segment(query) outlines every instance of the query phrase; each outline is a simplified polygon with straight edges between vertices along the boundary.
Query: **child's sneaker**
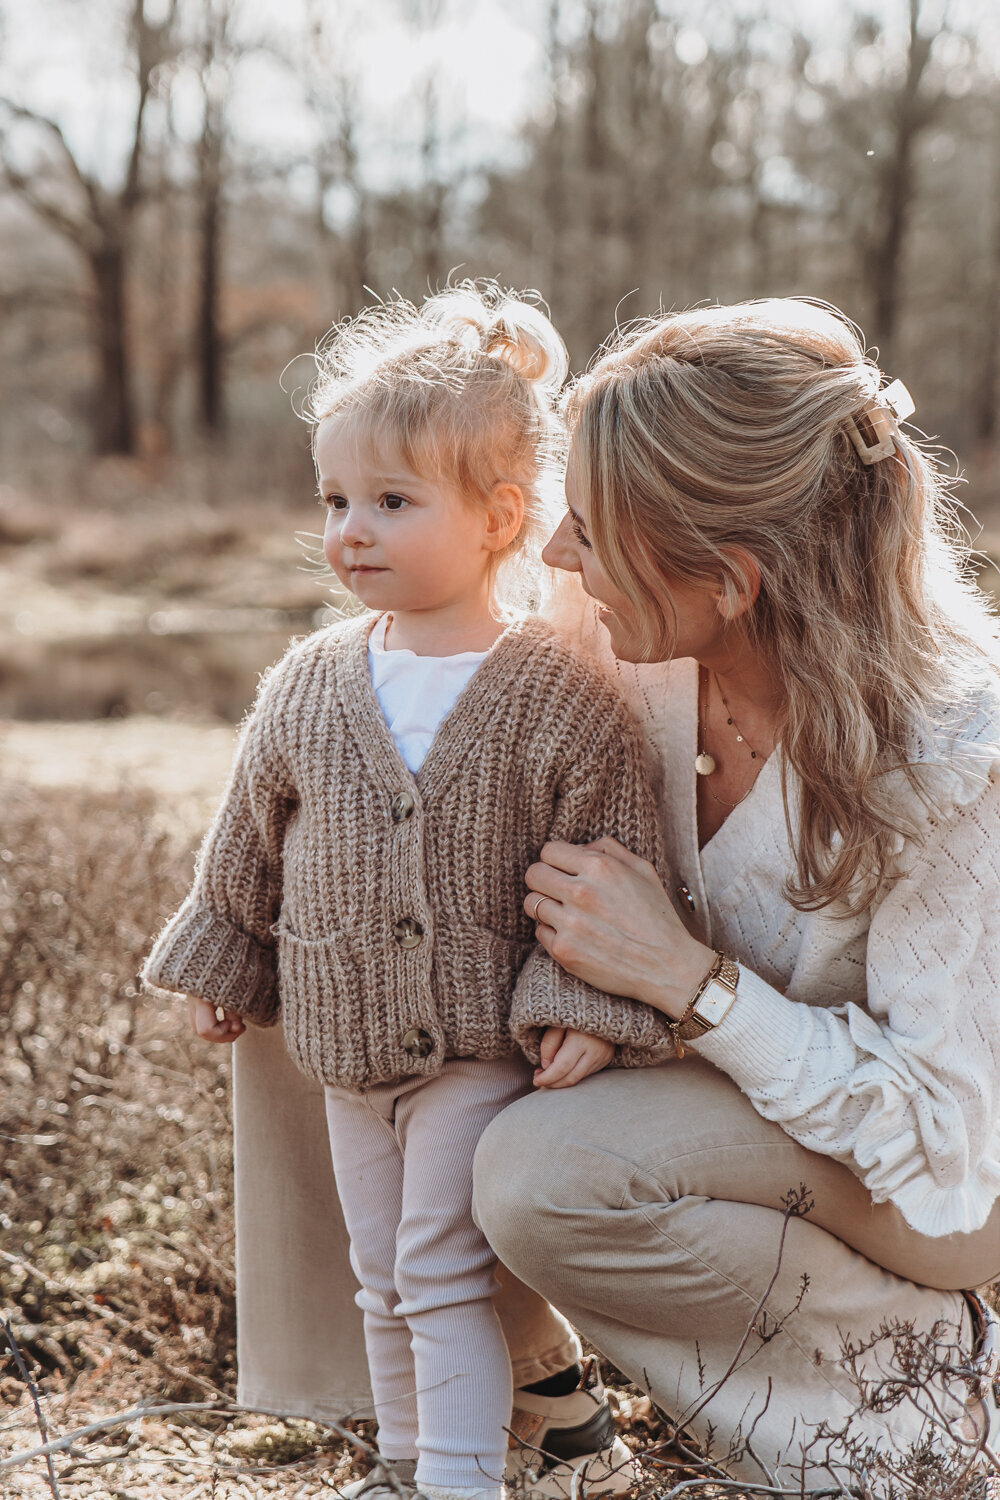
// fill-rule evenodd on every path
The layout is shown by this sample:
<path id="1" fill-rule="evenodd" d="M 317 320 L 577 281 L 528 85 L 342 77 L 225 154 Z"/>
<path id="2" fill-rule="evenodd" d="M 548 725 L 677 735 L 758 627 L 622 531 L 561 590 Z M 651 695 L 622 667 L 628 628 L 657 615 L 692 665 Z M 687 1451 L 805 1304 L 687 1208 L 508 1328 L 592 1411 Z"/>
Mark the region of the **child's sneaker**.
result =
<path id="1" fill-rule="evenodd" d="M 553 1500 L 569 1500 L 574 1472 L 579 1472 L 582 1494 L 589 1497 L 625 1493 L 635 1485 L 639 1476 L 633 1457 L 616 1432 L 614 1418 L 598 1371 L 595 1357 L 584 1360 L 583 1375 L 576 1391 L 561 1397 L 546 1397 L 524 1390 L 515 1390 L 506 1476 L 509 1495 L 553 1496 Z"/>

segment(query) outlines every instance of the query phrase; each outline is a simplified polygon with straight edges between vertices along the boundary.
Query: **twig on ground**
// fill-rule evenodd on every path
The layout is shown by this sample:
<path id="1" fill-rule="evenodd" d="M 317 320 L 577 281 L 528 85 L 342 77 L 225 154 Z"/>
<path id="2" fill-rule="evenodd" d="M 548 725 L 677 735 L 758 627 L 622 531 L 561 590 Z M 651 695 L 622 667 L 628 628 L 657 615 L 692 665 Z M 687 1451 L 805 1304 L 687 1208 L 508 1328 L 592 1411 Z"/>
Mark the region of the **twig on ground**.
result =
<path id="1" fill-rule="evenodd" d="M 0 1320 L 3 1331 L 19 1372 L 29 1391 L 33 1404 L 40 1434 L 45 1445 L 49 1442 L 49 1434 L 42 1409 L 36 1384 L 32 1378 L 14 1337 L 9 1320 L 5 1318 Z M 60 1494 L 51 1455 L 46 1453 L 46 1462 L 50 1489 L 54 1500 L 60 1500 Z"/>
<path id="2" fill-rule="evenodd" d="M 15 1469 L 56 1452 L 66 1451 L 76 1443 L 99 1432 L 113 1431 L 139 1421 L 171 1415 L 197 1413 L 218 1415 L 230 1418 L 243 1415 L 261 1415 L 284 1421 L 306 1421 L 314 1426 L 329 1429 L 368 1457 L 372 1464 L 383 1470 L 386 1486 L 394 1491 L 401 1500 L 409 1500 L 407 1491 L 376 1449 L 341 1423 L 328 1418 L 307 1417 L 263 1407 L 246 1406 L 222 1397 L 219 1401 L 143 1403 L 127 1411 L 110 1415 L 66 1434 L 61 1438 L 0 1460 L 0 1473 Z"/>
<path id="3" fill-rule="evenodd" d="M 110 1463 L 119 1463 L 132 1456 L 138 1446 L 138 1436 L 134 1433 L 130 1433 L 124 1445 L 105 1455 L 94 1457 L 76 1457 L 71 1454 L 72 1461 L 60 1470 L 58 1478 L 65 1479 L 82 1470 L 100 1467 Z"/>

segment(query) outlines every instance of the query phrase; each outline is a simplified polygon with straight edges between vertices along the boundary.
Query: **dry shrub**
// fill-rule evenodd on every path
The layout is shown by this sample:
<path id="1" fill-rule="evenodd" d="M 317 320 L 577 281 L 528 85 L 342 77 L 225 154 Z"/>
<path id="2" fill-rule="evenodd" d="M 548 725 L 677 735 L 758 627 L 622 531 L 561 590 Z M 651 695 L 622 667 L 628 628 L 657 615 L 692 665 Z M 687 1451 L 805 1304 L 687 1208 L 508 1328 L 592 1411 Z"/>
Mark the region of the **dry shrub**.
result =
<path id="1" fill-rule="evenodd" d="M 41 1385 L 69 1383 L 88 1371 L 122 1384 L 123 1393 L 201 1395 L 207 1382 L 228 1387 L 232 1377 L 234 1328 L 232 1279 L 231 1144 L 227 1056 L 190 1036 L 182 1010 L 140 998 L 135 974 L 153 933 L 181 897 L 190 879 L 192 857 L 159 828 L 152 798 L 136 792 L 40 791 L 9 785 L 3 788 L 0 829 L 0 1130 L 5 1158 L 0 1194 L 0 1300 L 14 1309 L 14 1334 L 38 1367 Z M 16 1381 L 4 1394 L 16 1400 L 22 1389 Z"/>

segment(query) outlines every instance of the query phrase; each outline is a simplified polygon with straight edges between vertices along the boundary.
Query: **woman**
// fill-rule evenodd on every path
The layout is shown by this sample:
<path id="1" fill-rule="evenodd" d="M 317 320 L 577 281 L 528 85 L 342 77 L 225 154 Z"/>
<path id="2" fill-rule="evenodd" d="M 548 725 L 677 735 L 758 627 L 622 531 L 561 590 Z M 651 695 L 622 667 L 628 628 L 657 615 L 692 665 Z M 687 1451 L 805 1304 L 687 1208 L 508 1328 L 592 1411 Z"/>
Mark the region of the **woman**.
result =
<path id="1" fill-rule="evenodd" d="M 477 1156 L 477 1217 L 502 1258 L 679 1420 L 711 1442 L 733 1473 L 759 1482 L 848 1469 L 846 1445 L 829 1436 L 849 1423 L 851 1440 L 898 1457 L 929 1432 L 909 1395 L 862 1412 L 841 1345 L 905 1324 L 968 1357 L 983 1334 L 981 1307 L 960 1294 L 1000 1273 L 1000 690 L 993 622 L 979 593 L 963 581 L 941 529 L 942 482 L 918 445 L 896 425 L 912 408 L 898 386 L 885 392 L 853 329 L 828 309 L 787 300 L 693 311 L 651 323 L 625 336 L 572 391 L 567 516 L 545 552 L 550 565 L 580 574 L 620 663 L 671 662 L 669 669 L 624 667 L 663 764 L 669 894 L 652 868 L 608 840 L 587 848 L 552 843 L 528 873 L 526 906 L 544 946 L 574 975 L 659 1008 L 675 1026 L 677 1058 L 641 1072 L 610 1071 L 515 1103 L 487 1129 Z M 974 1442 L 996 1406 L 958 1382 L 940 1408 L 958 1436 Z M 854 1364 L 870 1380 L 905 1356 L 888 1335 Z"/>

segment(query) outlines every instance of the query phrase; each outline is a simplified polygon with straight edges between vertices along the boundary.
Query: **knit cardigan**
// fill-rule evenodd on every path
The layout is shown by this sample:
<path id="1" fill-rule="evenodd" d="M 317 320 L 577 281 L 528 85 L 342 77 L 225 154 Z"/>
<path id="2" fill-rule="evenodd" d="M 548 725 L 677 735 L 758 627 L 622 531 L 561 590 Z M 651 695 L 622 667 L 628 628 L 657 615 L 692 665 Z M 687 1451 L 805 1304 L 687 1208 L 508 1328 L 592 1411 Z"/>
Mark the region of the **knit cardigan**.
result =
<path id="1" fill-rule="evenodd" d="M 567 974 L 534 941 L 534 928 L 523 909 L 525 872 L 549 838 L 581 843 L 608 833 L 644 858 L 658 859 L 657 815 L 639 737 L 623 700 L 596 665 L 586 662 L 539 619 L 520 622 L 506 629 L 444 721 L 416 777 L 403 764 L 375 697 L 366 656 L 372 616 L 321 630 L 293 647 L 266 678 L 240 744 L 228 790 L 204 843 L 192 892 L 161 934 L 142 972 L 151 990 L 197 995 L 265 1026 L 281 1018 L 290 1057 L 311 1078 L 359 1090 L 384 1081 L 437 1074 L 448 1056 L 500 1057 L 521 1047 L 537 1063 L 540 1033 L 548 1024 L 572 1027 L 611 1040 L 623 1065 L 660 1061 L 674 1050 L 663 1015 L 635 1000 L 612 997 Z"/>

